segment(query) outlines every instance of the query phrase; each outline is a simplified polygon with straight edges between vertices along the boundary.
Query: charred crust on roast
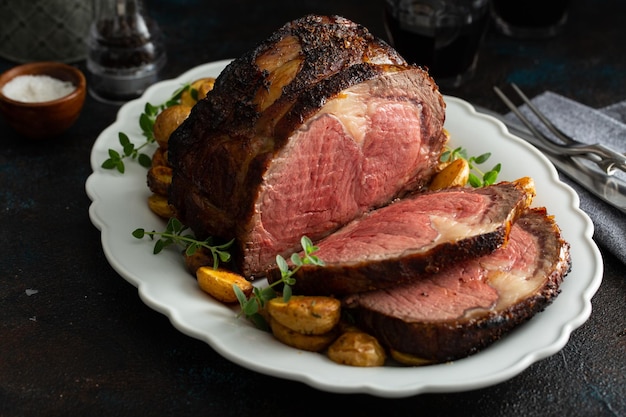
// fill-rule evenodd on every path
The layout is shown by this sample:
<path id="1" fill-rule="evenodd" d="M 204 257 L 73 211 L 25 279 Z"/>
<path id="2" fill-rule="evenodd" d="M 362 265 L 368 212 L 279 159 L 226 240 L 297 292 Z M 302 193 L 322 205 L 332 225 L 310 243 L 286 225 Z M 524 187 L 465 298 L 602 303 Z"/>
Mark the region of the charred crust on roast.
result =
<path id="1" fill-rule="evenodd" d="M 305 119 L 323 106 L 329 98 L 333 97 L 341 91 L 356 84 L 370 79 L 382 73 L 381 69 L 366 63 L 359 63 L 351 66 L 340 72 L 334 74 L 312 85 L 308 88 L 304 88 L 300 91 L 296 100 L 289 110 L 276 125 L 276 133 L 277 137 L 285 138 L 298 127 L 301 126 Z"/>

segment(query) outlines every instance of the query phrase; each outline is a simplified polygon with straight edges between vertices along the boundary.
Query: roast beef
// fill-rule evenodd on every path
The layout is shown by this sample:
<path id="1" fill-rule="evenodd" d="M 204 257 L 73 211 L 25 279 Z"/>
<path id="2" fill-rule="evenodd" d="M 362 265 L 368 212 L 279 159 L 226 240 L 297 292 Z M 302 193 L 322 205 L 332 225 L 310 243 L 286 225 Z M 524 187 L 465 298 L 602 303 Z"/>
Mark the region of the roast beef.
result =
<path id="1" fill-rule="evenodd" d="M 287 24 L 253 50 L 229 64 L 216 81 L 214 89 L 194 107 L 189 117 L 170 137 L 168 148 L 173 177 L 168 196 L 178 218 L 192 229 L 197 238 L 236 238 L 235 268 L 247 277 L 257 276 L 274 266 L 276 254 L 288 255 L 300 248 L 300 238 L 305 235 L 317 241 L 363 213 L 421 188 L 430 181 L 447 138 L 443 130 L 445 104 L 433 79 L 419 67 L 409 65 L 387 44 L 371 35 L 365 28 L 341 17 L 311 15 Z"/>
<path id="2" fill-rule="evenodd" d="M 324 261 L 325 266 L 305 265 L 294 274 L 293 292 L 300 294 L 333 295 L 337 296 L 395 286 L 401 282 L 417 280 L 437 272 L 446 265 L 493 252 L 506 242 L 512 224 L 530 204 L 535 194 L 533 181 L 528 177 L 514 182 L 504 182 L 494 185 L 475 189 L 470 187 L 450 188 L 434 192 L 422 192 L 396 201 L 389 205 L 365 214 L 316 244 L 319 250 L 314 254 Z M 266 273 L 270 283 L 280 279 L 280 271 L 276 267 Z"/>
<path id="3" fill-rule="evenodd" d="M 429 278 L 388 289 L 352 295 L 345 298 L 344 303 L 359 325 L 378 338 L 383 345 L 396 351 L 437 363 L 466 357 L 486 347 L 545 308 L 559 294 L 561 282 L 570 269 L 569 245 L 562 239 L 559 228 L 543 208 L 533 208 L 526 213 L 513 225 L 507 245 L 489 255 L 454 264 Z"/>

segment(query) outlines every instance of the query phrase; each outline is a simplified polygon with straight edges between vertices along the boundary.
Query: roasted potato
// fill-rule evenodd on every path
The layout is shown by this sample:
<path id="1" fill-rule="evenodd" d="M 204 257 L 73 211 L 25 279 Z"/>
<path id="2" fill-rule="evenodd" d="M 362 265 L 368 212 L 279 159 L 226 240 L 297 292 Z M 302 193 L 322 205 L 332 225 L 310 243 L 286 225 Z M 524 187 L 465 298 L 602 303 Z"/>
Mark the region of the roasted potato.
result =
<path id="1" fill-rule="evenodd" d="M 193 254 L 189 255 L 183 253 L 185 265 L 188 270 L 191 274 L 195 276 L 198 269 L 205 266 L 212 267 L 214 262 L 213 258 L 209 250 L 199 247 Z"/>
<path id="2" fill-rule="evenodd" d="M 151 165 L 152 167 L 159 166 L 169 166 L 169 164 L 167 158 L 167 151 L 160 147 L 159 148 L 158 146 L 153 154 L 151 161 Z"/>
<path id="3" fill-rule="evenodd" d="M 191 83 L 190 88 L 183 92 L 181 96 L 181 104 L 192 107 L 197 103 L 197 101 L 205 97 L 208 91 L 212 90 L 215 82 L 215 78 L 209 77 L 201 78 L 196 80 Z"/>
<path id="4" fill-rule="evenodd" d="M 327 356 L 334 362 L 351 366 L 364 367 L 370 367 L 381 366 L 385 365 L 386 355 L 385 351 L 376 338 L 362 331 L 349 331 L 342 334 L 328 347 Z"/>
<path id="5" fill-rule="evenodd" d="M 160 166 L 154 166 L 148 169 L 147 178 L 147 183 L 148 187 L 153 193 L 168 197 L 168 189 L 171 183 L 172 179 L 172 168 L 168 166 L 158 165 Z"/>
<path id="6" fill-rule="evenodd" d="M 398 362 L 405 365 L 414 366 L 421 366 L 428 365 L 432 363 L 432 361 L 412 355 L 411 354 L 403 353 L 393 349 L 390 349 L 390 353 L 392 358 Z"/>
<path id="7" fill-rule="evenodd" d="M 469 177 L 470 170 L 468 161 L 464 159 L 460 158 L 449 163 L 439 172 L 435 175 L 429 186 L 429 190 L 437 190 L 457 186 L 463 186 L 467 184 Z"/>
<path id="8" fill-rule="evenodd" d="M 320 352 L 327 348 L 334 340 L 337 336 L 336 332 L 332 331 L 322 334 L 304 334 L 293 330 L 283 325 L 270 316 L 269 324 L 275 338 L 281 342 L 289 346 L 299 349 L 314 352 Z"/>
<path id="9" fill-rule="evenodd" d="M 156 141 L 163 150 L 167 150 L 169 138 L 172 133 L 189 115 L 191 110 L 191 106 L 181 104 L 173 105 L 165 109 L 157 115 L 153 127 L 153 134 Z"/>
<path id="10" fill-rule="evenodd" d="M 234 303 L 238 301 L 232 285 L 237 285 L 248 298 L 253 293 L 253 285 L 242 276 L 233 272 L 221 268 L 215 269 L 211 266 L 202 266 L 196 270 L 196 278 L 201 289 L 219 301 L 225 303 Z"/>
<path id="11" fill-rule="evenodd" d="M 175 216 L 172 207 L 169 205 L 167 197 L 163 195 L 153 193 L 153 194 L 148 197 L 148 205 L 151 211 L 152 211 L 160 217 L 167 220 Z"/>
<path id="12" fill-rule="evenodd" d="M 328 332 L 336 326 L 340 319 L 341 315 L 341 304 L 339 300 L 331 297 L 321 296 L 292 296 L 286 303 L 281 296 L 270 300 L 267 304 L 267 310 L 272 319 L 291 330 L 302 334 L 311 335 L 320 335 Z"/>

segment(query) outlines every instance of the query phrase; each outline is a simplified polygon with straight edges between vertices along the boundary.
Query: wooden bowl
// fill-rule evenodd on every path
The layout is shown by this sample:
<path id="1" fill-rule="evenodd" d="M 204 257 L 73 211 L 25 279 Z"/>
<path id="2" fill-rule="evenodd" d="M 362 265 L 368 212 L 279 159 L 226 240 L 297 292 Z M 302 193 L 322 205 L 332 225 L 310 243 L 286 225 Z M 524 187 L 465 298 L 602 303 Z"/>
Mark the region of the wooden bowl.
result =
<path id="1" fill-rule="evenodd" d="M 8 70 L 0 75 L 0 110 L 8 124 L 22 136 L 33 139 L 44 139 L 56 137 L 60 135 L 73 125 L 79 116 L 83 106 L 86 94 L 86 82 L 84 74 L 77 68 L 63 63 L 55 62 L 35 62 L 17 66 Z M 22 75 L 46 75 L 59 80 L 70 82 L 76 87 L 74 91 L 63 97 L 49 101 L 37 102 L 25 102 L 6 97 L 2 92 L 5 85 L 14 78 Z"/>

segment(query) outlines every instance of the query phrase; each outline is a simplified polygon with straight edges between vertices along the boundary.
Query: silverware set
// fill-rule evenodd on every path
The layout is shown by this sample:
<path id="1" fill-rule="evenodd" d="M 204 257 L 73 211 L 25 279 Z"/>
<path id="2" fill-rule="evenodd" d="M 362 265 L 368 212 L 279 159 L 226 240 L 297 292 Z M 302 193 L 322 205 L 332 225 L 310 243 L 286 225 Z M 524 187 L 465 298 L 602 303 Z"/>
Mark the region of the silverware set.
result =
<path id="1" fill-rule="evenodd" d="M 478 111 L 493 116 L 505 124 L 510 132 L 535 146 L 547 156 L 557 169 L 600 199 L 626 214 L 626 182 L 616 175 L 618 170 L 626 172 L 626 155 L 601 144 L 588 144 L 578 141 L 562 132 L 547 119 L 530 101 L 517 85 L 513 84 L 511 86 L 515 92 L 559 142 L 543 134 L 515 105 L 498 87 L 494 86 L 494 91 L 511 111 L 523 124 L 518 124 L 503 116 L 490 110 L 478 107 Z"/>
<path id="2" fill-rule="evenodd" d="M 620 153 L 601 144 L 586 144 L 578 141 L 565 134 L 550 122 L 530 101 L 517 85 L 513 84 L 510 85 L 528 107 L 548 129 L 551 133 L 561 141 L 561 143 L 552 140 L 539 131 L 529 120 L 526 116 L 522 114 L 509 98 L 496 86 L 494 86 L 494 91 L 507 106 L 524 124 L 541 143 L 539 146 L 545 151 L 559 155 L 567 155 L 571 157 L 580 157 L 585 158 L 593 162 L 604 172 L 608 175 L 613 175 L 617 169 L 626 172 L 626 155 Z"/>

